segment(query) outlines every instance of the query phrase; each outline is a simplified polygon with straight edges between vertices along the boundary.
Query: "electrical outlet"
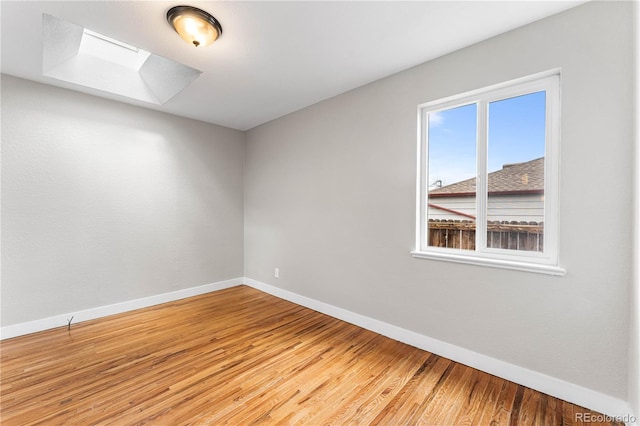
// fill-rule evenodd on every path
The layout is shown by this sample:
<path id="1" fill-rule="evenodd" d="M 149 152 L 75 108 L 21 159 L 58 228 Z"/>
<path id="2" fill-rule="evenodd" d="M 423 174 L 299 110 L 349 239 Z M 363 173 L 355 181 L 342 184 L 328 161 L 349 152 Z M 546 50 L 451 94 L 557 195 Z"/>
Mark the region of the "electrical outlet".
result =
<path id="1" fill-rule="evenodd" d="M 279 274 L 279 269 L 277 266 L 274 271 L 274 276 L 275 278 L 279 278 L 280 272 Z"/>

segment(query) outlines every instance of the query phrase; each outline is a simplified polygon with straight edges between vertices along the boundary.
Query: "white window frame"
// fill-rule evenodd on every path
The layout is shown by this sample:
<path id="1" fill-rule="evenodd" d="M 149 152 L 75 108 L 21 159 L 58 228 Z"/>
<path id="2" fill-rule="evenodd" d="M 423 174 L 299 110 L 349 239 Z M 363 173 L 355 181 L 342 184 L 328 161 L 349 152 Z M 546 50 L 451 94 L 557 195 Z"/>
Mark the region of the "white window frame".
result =
<path id="1" fill-rule="evenodd" d="M 556 69 L 422 104 L 418 106 L 416 224 L 415 250 L 410 253 L 415 257 L 440 260 L 564 276 L 565 270 L 559 266 L 558 239 L 559 215 L 560 96 L 560 70 Z M 486 247 L 487 225 L 487 174 L 488 103 L 545 90 L 546 92 L 544 199 L 544 252 L 510 250 Z M 477 159 L 476 194 L 476 250 L 471 250 L 427 246 L 428 228 L 427 216 L 428 192 L 428 114 L 470 104 L 477 104 L 477 138 L 476 155 Z"/>

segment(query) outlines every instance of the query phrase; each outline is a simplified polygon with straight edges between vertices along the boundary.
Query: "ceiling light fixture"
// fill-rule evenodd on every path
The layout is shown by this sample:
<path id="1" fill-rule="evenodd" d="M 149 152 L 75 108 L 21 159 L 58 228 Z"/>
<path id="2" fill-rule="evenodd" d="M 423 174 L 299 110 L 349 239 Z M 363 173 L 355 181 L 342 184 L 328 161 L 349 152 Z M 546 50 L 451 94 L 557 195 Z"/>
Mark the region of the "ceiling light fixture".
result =
<path id="1" fill-rule="evenodd" d="M 206 46 L 213 43 L 222 33 L 222 28 L 219 22 L 210 14 L 200 9 L 190 6 L 174 6 L 167 13 L 167 21 L 184 40 L 196 47 L 201 46 Z"/>

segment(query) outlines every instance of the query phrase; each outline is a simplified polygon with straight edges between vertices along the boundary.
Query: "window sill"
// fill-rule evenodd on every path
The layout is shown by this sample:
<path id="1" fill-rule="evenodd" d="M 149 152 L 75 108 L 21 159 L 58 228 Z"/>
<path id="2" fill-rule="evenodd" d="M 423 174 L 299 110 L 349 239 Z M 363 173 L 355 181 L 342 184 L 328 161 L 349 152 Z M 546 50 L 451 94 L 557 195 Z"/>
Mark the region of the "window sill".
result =
<path id="1" fill-rule="evenodd" d="M 412 251 L 411 255 L 416 258 L 420 258 L 445 261 L 498 268 L 515 270 L 527 272 L 538 273 L 557 276 L 562 276 L 566 274 L 566 269 L 557 266 L 533 263 L 499 259 L 467 256 L 451 253 L 442 253 L 428 252 Z"/>

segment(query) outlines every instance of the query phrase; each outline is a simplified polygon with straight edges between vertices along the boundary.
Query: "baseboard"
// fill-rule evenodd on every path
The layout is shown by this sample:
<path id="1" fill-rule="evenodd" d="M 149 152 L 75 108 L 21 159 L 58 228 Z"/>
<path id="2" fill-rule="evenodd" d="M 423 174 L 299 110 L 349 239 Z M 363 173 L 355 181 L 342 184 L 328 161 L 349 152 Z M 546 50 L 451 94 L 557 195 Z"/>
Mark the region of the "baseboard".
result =
<path id="1" fill-rule="evenodd" d="M 67 325 L 69 320 L 73 316 L 73 323 L 77 323 L 98 318 L 156 305 L 202 294 L 243 284 L 243 278 L 235 278 L 228 280 L 222 281 L 147 297 L 118 303 L 64 314 L 37 320 L 6 326 L 0 328 L 0 340 L 10 338 Z"/>
<path id="2" fill-rule="evenodd" d="M 636 421 L 631 413 L 629 404 L 623 400 L 609 396 L 587 388 L 574 384 L 497 359 L 399 327 L 288 291 L 250 278 L 244 278 L 244 284 L 259 290 L 372 331 L 396 340 L 505 379 L 525 386 L 572 403 L 588 408 L 632 424 Z"/>

